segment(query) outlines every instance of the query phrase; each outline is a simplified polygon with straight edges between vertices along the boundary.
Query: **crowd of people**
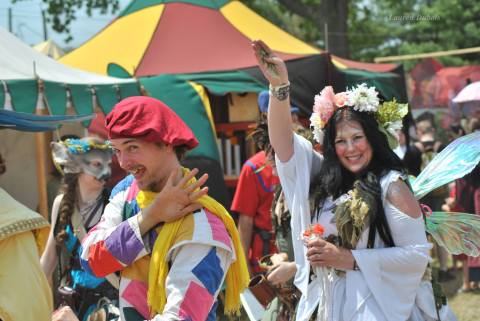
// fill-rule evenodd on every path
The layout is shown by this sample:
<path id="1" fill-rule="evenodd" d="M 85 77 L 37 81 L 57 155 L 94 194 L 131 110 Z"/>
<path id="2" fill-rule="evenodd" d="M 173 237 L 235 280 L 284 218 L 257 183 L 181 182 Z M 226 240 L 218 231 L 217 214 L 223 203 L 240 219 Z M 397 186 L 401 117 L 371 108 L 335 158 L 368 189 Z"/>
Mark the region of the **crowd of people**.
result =
<path id="1" fill-rule="evenodd" d="M 227 209 L 224 194 L 217 200 L 210 196 L 212 188 L 206 187 L 208 173 L 184 166 L 184 154 L 199 144 L 192 130 L 164 103 L 149 96 L 129 97 L 116 104 L 106 118 L 107 140 L 98 137 L 68 138 L 51 143 L 53 161 L 62 178 L 60 188 L 51 205 L 50 226 L 46 219 L 23 206 L 0 188 L 0 252 L 4 274 L 21 275 L 14 279 L 0 276 L 0 292 L 9 289 L 8 300 L 0 298 L 0 321 L 21 320 L 89 321 L 98 320 L 208 320 L 247 317 L 241 308 L 241 293 L 260 275 L 274 295 L 264 305 L 265 311 L 262 320 L 377 321 L 456 321 L 437 282 L 451 281 L 458 261 L 462 262 L 463 282 L 460 293 L 477 289 L 480 281 L 480 259 L 456 254 L 449 270 L 449 252 L 426 234 L 426 210 L 480 214 L 480 166 L 464 177 L 434 190 L 417 201 L 408 176 L 418 176 L 447 145 L 439 137 L 433 114 L 425 113 L 408 122 L 407 105 L 384 101 L 373 88 L 363 84 L 337 94 L 327 86 L 315 97 L 309 128 L 298 119 L 299 109 L 291 104 L 286 64 L 261 41 L 253 41 L 252 46 L 260 69 L 270 85 L 270 89 L 259 94 L 258 105 L 260 115 L 251 137 L 259 149 L 243 165 L 231 206 Z M 480 119 L 472 118 L 450 126 L 448 137 L 452 140 L 480 130 Z M 112 155 L 127 175 L 110 190 Z M 431 252 L 438 260 L 438 273 L 432 273 Z M 29 291 L 35 298 L 34 302 L 24 302 L 21 295 Z M 6 170 L 0 155 L 0 173 Z M 229 212 L 239 214 L 236 223 Z"/>

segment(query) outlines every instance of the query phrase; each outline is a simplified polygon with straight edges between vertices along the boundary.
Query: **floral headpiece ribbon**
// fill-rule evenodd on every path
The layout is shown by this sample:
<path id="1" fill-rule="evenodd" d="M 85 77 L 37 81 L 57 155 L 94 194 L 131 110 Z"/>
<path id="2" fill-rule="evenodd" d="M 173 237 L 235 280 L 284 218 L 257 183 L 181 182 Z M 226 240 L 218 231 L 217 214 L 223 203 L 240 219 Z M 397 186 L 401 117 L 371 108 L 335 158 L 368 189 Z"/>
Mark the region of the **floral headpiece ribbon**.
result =
<path id="1" fill-rule="evenodd" d="M 323 143 L 323 139 L 324 135 L 323 130 L 328 121 L 337 109 L 349 106 L 358 111 L 365 112 L 375 113 L 375 117 L 379 124 L 379 128 L 387 137 L 389 145 L 394 150 L 398 145 L 396 131 L 402 128 L 402 119 L 408 112 L 408 104 L 399 104 L 394 100 L 380 104 L 377 92 L 374 87 L 368 87 L 363 83 L 345 92 L 335 94 L 331 86 L 326 86 L 319 94 L 315 96 L 313 110 L 310 120 L 315 140 L 319 143 Z"/>

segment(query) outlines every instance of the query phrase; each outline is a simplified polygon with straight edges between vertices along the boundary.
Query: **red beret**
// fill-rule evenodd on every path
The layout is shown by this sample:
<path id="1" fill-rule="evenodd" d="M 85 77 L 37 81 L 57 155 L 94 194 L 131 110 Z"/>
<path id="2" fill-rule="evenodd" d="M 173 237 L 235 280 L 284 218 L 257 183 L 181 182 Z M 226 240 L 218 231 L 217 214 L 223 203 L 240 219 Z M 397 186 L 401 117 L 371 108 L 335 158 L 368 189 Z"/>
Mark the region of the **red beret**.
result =
<path id="1" fill-rule="evenodd" d="M 175 146 L 186 145 L 190 150 L 198 145 L 198 141 L 195 137 L 192 131 L 176 113 L 165 104 L 159 100 L 146 96 L 132 96 L 124 99 L 114 106 L 113 110 L 106 116 L 106 127 L 109 139 L 122 138 L 136 138 L 151 142 L 162 142 L 169 145 Z"/>

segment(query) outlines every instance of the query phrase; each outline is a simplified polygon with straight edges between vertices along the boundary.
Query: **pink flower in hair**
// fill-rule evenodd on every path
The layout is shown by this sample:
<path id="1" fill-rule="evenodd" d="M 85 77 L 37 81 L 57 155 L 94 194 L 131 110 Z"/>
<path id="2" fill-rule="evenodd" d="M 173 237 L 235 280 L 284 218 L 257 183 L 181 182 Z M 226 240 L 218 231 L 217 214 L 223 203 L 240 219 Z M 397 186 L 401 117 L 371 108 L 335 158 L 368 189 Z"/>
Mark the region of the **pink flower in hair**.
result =
<path id="1" fill-rule="evenodd" d="M 337 107 L 335 103 L 335 94 L 331 86 L 326 86 L 320 93 L 314 97 L 314 101 L 313 112 L 310 118 L 311 123 L 311 127 L 313 128 L 314 137 L 317 142 L 322 143 L 323 139 L 323 129 L 328 121 L 335 111 Z"/>
<path id="2" fill-rule="evenodd" d="M 321 91 L 320 95 L 315 95 L 315 101 L 313 109 L 314 112 L 318 113 L 324 127 L 328 120 L 333 114 L 335 110 L 335 101 L 334 103 L 335 95 L 332 86 L 327 86 Z"/>
<path id="3" fill-rule="evenodd" d="M 335 94 L 334 100 L 335 104 L 338 108 L 344 107 L 347 102 L 348 98 L 347 94 L 344 92 L 340 92 L 342 93 Z"/>

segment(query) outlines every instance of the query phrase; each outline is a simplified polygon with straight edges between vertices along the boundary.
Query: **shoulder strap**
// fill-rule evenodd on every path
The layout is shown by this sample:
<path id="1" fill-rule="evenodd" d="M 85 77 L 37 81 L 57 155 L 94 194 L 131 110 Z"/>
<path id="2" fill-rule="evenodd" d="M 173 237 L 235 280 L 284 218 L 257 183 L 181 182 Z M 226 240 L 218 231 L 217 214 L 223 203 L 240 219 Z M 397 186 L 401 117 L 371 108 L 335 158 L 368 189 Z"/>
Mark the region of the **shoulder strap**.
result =
<path id="1" fill-rule="evenodd" d="M 255 165 L 250 161 L 246 161 L 246 163 L 245 164 L 252 168 L 253 171 L 257 177 L 263 190 L 268 193 L 274 192 L 274 187 L 268 187 L 262 177 L 260 173 L 266 166 L 267 165 L 264 165 L 257 169 Z"/>

